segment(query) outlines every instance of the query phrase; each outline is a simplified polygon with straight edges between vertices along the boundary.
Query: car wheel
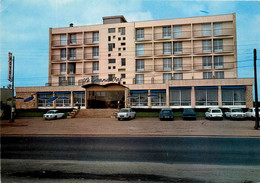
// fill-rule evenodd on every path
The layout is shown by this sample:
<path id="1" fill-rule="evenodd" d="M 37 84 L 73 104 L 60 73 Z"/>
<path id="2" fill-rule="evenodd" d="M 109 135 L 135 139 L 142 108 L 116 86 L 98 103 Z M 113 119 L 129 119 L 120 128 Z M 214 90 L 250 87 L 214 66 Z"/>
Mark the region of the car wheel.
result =
<path id="1" fill-rule="evenodd" d="M 65 117 L 65 115 L 63 115 L 62 118 L 63 120 Z"/>
<path id="2" fill-rule="evenodd" d="M 129 115 L 128 120 L 131 120 L 131 116 L 130 117 Z"/>
<path id="3" fill-rule="evenodd" d="M 120 121 L 120 118 L 118 118 L 118 121 Z"/>
<path id="4" fill-rule="evenodd" d="M 134 115 L 133 119 L 137 118 L 136 117 L 136 115 Z"/>
<path id="5" fill-rule="evenodd" d="M 55 116 L 54 119 L 55 121 L 57 118 L 57 116 Z"/>

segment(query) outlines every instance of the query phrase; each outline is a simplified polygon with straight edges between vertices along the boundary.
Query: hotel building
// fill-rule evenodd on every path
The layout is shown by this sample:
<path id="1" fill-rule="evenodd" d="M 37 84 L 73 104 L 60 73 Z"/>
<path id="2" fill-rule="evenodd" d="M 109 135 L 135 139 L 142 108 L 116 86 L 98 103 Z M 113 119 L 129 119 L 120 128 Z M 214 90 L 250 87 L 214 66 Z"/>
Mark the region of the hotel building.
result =
<path id="1" fill-rule="evenodd" d="M 115 108 L 120 107 L 145 108 L 183 108 L 187 107 L 198 108 L 219 107 L 223 108 L 232 107 L 253 107 L 252 94 L 253 78 L 237 78 L 237 53 L 236 14 L 185 18 L 145 21 L 129 22 L 122 16 L 103 17 L 103 24 L 99 25 L 76 26 L 72 24 L 68 27 L 49 29 L 49 80 L 45 87 L 16 87 L 16 96 L 26 98 L 27 102 L 18 99 L 16 103 L 18 109 L 39 108 L 71 108 L 77 106 L 84 108 Z"/>

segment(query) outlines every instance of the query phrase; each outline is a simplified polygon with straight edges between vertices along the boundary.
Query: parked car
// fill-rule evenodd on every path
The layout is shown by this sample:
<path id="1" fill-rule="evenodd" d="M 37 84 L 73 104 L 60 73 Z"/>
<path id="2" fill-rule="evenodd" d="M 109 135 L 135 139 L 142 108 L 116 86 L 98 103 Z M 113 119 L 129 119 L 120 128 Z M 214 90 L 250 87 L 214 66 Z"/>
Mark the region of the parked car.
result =
<path id="1" fill-rule="evenodd" d="M 225 114 L 226 118 L 235 119 L 245 119 L 246 117 L 246 115 L 241 108 L 229 108 L 227 112 L 225 112 Z"/>
<path id="2" fill-rule="evenodd" d="M 196 113 L 193 108 L 185 108 L 183 111 L 182 117 L 184 121 L 184 119 L 195 119 L 196 121 Z"/>
<path id="3" fill-rule="evenodd" d="M 246 117 L 249 118 L 254 119 L 256 117 L 255 108 L 249 108 L 247 112 L 246 113 Z M 259 117 L 260 115 L 260 107 L 259 109 Z"/>
<path id="4" fill-rule="evenodd" d="M 223 114 L 221 110 L 222 109 L 216 108 L 210 108 L 206 111 L 208 112 L 205 112 L 205 118 L 208 119 L 213 119 L 213 118 L 217 119 L 221 119 L 222 121 L 223 117 Z"/>
<path id="5" fill-rule="evenodd" d="M 130 119 L 128 120 L 133 119 L 136 117 L 136 112 L 134 111 L 130 108 L 122 108 L 117 114 L 117 115 L 118 120 L 125 119 Z"/>
<path id="6" fill-rule="evenodd" d="M 168 108 L 164 108 L 163 110 L 162 108 L 159 114 L 160 121 L 161 120 L 165 120 L 163 119 L 168 120 L 174 120 L 174 115 L 172 111 L 172 109 Z"/>
<path id="7" fill-rule="evenodd" d="M 64 113 L 62 113 L 57 110 L 50 110 L 48 111 L 47 112 L 47 113 L 43 115 L 44 119 L 47 120 L 56 119 L 61 118 L 65 118 L 66 117 Z"/>

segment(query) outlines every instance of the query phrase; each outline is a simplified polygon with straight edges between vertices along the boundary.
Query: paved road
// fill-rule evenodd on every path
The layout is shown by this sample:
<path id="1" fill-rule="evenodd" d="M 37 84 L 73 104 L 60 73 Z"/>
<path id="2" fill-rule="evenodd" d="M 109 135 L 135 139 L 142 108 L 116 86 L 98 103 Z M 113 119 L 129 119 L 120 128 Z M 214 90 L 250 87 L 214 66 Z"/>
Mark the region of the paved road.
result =
<path id="1" fill-rule="evenodd" d="M 231 165 L 260 165 L 260 158 L 259 154 L 260 150 L 260 138 L 204 138 L 198 137 L 194 138 L 188 137 L 1 137 L 1 159 L 29 159 L 52 160 L 73 160 L 96 161 L 117 161 L 140 162 L 175 163 L 206 164 Z"/>

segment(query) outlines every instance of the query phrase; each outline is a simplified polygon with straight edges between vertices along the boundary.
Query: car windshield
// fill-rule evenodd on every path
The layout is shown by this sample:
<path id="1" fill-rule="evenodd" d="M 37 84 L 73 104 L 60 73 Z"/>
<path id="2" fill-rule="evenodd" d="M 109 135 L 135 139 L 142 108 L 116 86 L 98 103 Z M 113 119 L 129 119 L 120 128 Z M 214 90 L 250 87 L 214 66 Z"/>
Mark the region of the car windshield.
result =
<path id="1" fill-rule="evenodd" d="M 56 112 L 53 111 L 48 111 L 47 114 L 52 114 Z"/>
<path id="2" fill-rule="evenodd" d="M 232 112 L 243 112 L 242 109 L 232 109 Z"/>
<path id="3" fill-rule="evenodd" d="M 194 113 L 194 110 L 192 109 L 184 109 L 184 112 Z"/>
<path id="4" fill-rule="evenodd" d="M 129 109 L 121 109 L 120 112 L 129 112 Z"/>
<path id="5" fill-rule="evenodd" d="M 169 110 L 163 110 L 162 113 L 165 114 L 171 114 L 171 111 Z"/>
<path id="6" fill-rule="evenodd" d="M 221 110 L 215 109 L 217 110 L 212 110 L 212 113 L 221 113 Z"/>

